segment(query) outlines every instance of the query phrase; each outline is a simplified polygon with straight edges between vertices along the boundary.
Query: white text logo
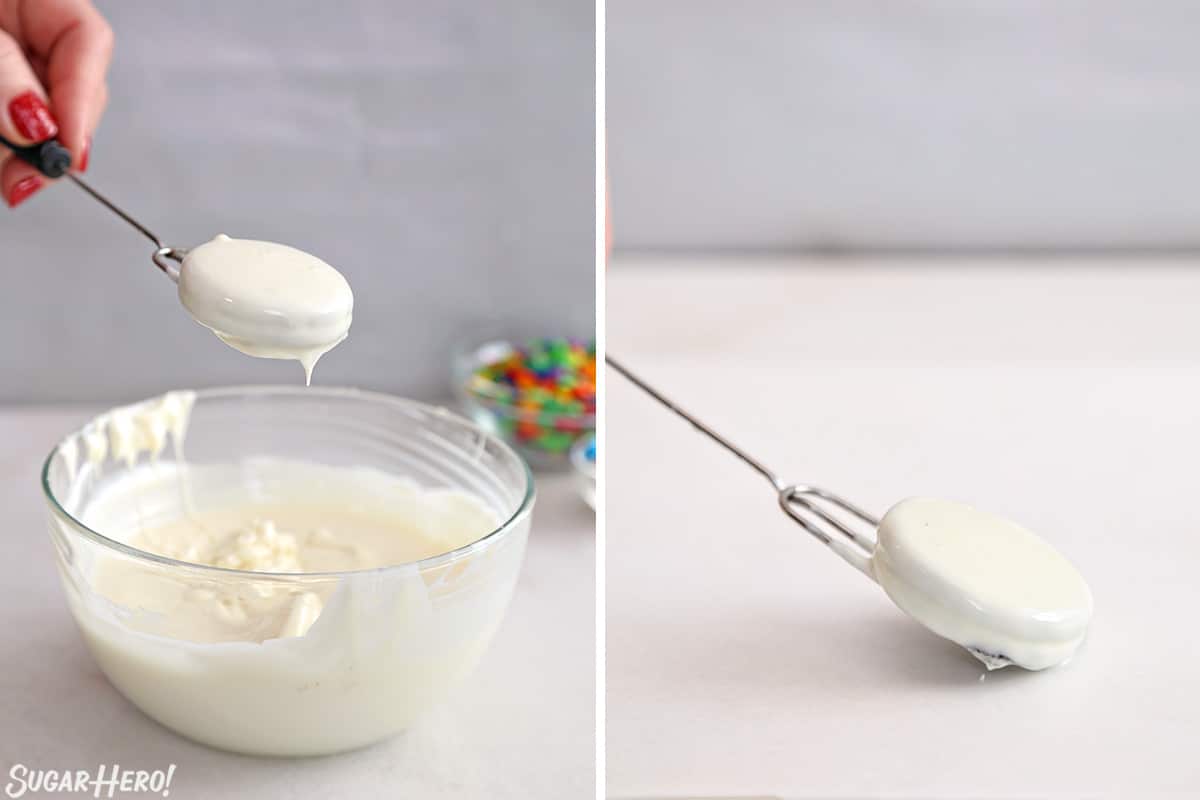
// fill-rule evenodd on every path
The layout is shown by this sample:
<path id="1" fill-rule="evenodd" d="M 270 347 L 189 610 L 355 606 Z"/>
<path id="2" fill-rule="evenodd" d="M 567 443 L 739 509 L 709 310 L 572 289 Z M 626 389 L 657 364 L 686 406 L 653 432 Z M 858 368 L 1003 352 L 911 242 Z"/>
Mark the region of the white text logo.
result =
<path id="1" fill-rule="evenodd" d="M 113 798 L 120 794 L 155 793 L 167 798 L 170 793 L 170 785 L 176 769 L 176 764 L 170 764 L 166 769 L 152 770 L 122 769 L 118 764 L 100 765 L 94 770 L 50 770 L 32 769 L 23 764 L 16 764 L 9 771 L 9 781 L 5 788 L 6 795 L 11 798 L 19 798 L 30 792 L 90 794 L 94 798 Z"/>

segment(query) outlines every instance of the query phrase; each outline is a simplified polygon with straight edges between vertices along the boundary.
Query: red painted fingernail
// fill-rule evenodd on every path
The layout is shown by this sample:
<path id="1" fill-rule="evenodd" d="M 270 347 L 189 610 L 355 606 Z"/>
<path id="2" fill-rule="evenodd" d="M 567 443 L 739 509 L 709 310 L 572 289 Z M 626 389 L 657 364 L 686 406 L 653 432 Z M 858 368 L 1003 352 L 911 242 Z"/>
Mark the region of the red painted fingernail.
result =
<path id="1" fill-rule="evenodd" d="M 58 126 L 46 105 L 40 97 L 32 91 L 28 91 L 11 100 L 8 107 L 10 116 L 15 126 L 21 135 L 35 142 L 40 142 L 54 137 L 58 132 Z"/>
<path id="2" fill-rule="evenodd" d="M 82 150 L 76 170 L 82 173 L 86 171 L 89 163 L 92 141 L 91 137 L 85 138 Z"/>
<path id="3" fill-rule="evenodd" d="M 14 184 L 7 197 L 6 200 L 10 208 L 14 208 L 24 201 L 30 196 L 40 189 L 44 184 L 43 180 L 37 175 L 30 175 L 18 181 Z"/>

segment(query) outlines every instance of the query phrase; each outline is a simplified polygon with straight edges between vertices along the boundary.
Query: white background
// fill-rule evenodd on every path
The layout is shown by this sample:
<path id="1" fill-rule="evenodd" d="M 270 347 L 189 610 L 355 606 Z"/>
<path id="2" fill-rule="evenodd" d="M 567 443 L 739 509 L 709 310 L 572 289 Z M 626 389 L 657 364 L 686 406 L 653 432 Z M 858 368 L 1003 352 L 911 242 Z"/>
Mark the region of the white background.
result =
<path id="1" fill-rule="evenodd" d="M 949 0 L 745 0 L 609 0 L 608 8 L 608 133 L 616 244 L 626 250 L 943 250 L 1192 248 L 1200 245 L 1200 161 L 1194 144 L 1200 139 L 1200 5 L 1179 0 L 1145 3 L 1122 0 L 986 0 L 966 3 Z"/>
<path id="2" fill-rule="evenodd" d="M 982 260 L 834 263 L 818 260 L 731 259 L 624 261 L 610 269 L 608 347 L 629 368 L 791 481 L 825 486 L 879 514 L 905 496 L 930 495 L 963 501 L 1016 520 L 1048 540 L 1076 564 L 1093 590 L 1096 611 L 1087 641 L 1071 663 L 1037 674 L 1011 668 L 990 675 L 968 653 L 909 620 L 874 583 L 836 557 L 780 511 L 768 482 L 618 376 L 607 382 L 607 726 L 609 792 L 614 797 L 924 798 L 1185 798 L 1200 791 L 1195 745 L 1200 738 L 1200 642 L 1191 633 L 1199 604 L 1195 454 L 1200 450 L 1200 321 L 1187 310 L 1200 293 L 1200 273 L 1143 260 L 1101 265 L 1024 262 L 1001 266 Z"/>

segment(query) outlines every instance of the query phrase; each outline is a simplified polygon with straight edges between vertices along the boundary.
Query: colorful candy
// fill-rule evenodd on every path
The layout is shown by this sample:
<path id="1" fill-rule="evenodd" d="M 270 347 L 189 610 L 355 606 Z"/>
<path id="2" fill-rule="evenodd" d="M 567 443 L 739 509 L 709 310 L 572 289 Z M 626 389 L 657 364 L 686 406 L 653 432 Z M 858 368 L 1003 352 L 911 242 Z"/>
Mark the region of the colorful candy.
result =
<path id="1" fill-rule="evenodd" d="M 582 433 L 594 429 L 596 364 L 594 343 L 564 338 L 541 338 L 514 348 L 504 357 L 479 367 L 467 381 L 467 391 L 479 399 L 488 401 L 502 433 L 516 440 L 518 444 L 553 454 L 564 454 Z"/>

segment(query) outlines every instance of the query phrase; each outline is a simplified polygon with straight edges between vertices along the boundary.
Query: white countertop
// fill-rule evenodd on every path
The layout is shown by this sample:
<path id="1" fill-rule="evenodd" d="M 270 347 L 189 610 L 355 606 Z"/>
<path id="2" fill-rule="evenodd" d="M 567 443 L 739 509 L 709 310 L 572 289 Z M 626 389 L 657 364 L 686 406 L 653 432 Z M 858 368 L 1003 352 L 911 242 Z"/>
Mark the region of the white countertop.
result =
<path id="1" fill-rule="evenodd" d="M 594 797 L 595 722 L 594 677 L 594 516 L 576 494 L 568 476 L 540 477 L 538 499 L 524 567 L 508 617 L 474 676 L 450 701 L 396 739 L 357 752 L 317 759 L 264 759 L 232 755 L 189 742 L 142 715 L 110 686 L 87 652 L 69 614 L 53 564 L 38 479 L 41 462 L 55 440 L 89 416 L 83 410 L 0 409 L 0 506 L 7 514 L 5 571 L 0 609 L 0 786 L 7 783 L 14 763 L 42 769 L 94 769 L 101 764 L 151 770 L 177 763 L 170 800 L 218 797 L 291 798 L 382 797 L 478 800 L 501 798 L 554 800 Z"/>
<path id="2" fill-rule="evenodd" d="M 1088 641 L 1072 663 L 1046 672 L 986 671 L 972 657 L 909 620 L 881 591 L 782 515 L 765 481 L 613 373 L 606 382 L 608 790 L 612 797 L 756 795 L 855 798 L 1139 797 L 1196 796 L 1199 791 L 1200 645 L 1191 616 L 1199 608 L 1200 511 L 1195 500 L 1200 468 L 1200 264 L 964 261 L 937 262 L 734 263 L 618 261 L 608 274 L 607 348 L 626 365 L 790 479 L 825 486 L 880 513 L 905 495 L 930 494 L 966 501 L 1015 519 L 1050 540 L 1076 563 L 1093 588 L 1097 609 Z"/>

